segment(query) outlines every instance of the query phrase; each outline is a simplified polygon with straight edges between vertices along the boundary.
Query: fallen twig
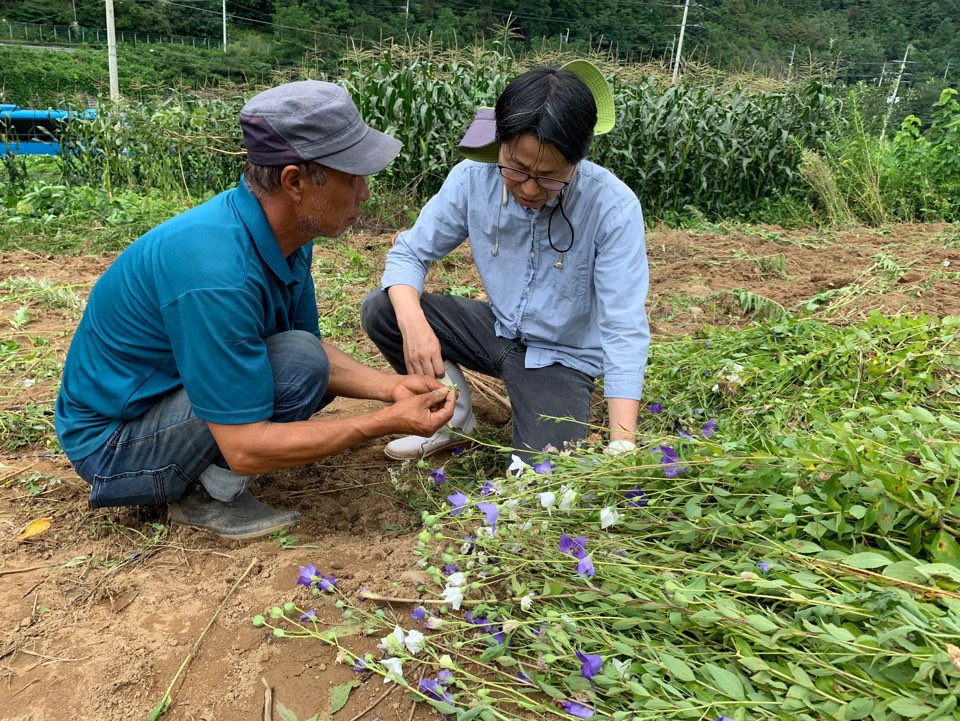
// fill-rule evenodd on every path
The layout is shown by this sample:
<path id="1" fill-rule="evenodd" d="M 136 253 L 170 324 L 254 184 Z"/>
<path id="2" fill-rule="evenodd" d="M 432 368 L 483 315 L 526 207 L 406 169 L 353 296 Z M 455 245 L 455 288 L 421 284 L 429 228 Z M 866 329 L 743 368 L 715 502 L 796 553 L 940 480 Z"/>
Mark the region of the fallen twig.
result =
<path id="1" fill-rule="evenodd" d="M 190 649 L 167 688 L 163 697 L 153 708 L 148 717 L 148 721 L 156 721 L 166 712 L 172 703 L 172 692 L 179 679 L 185 672 L 190 663 L 197 653 L 205 637 L 223 610 L 226 604 L 241 583 L 259 562 L 255 557 L 229 590 L 219 605 L 197 640 Z"/>
<path id="2" fill-rule="evenodd" d="M 54 564 L 48 564 L 46 565 L 35 566 L 31 567 L 18 569 L 10 569 L 0 570 L 0 576 L 29 572 L 37 570 L 52 568 Z"/>
<path id="3" fill-rule="evenodd" d="M 264 697 L 264 706 L 263 721 L 272 721 L 273 716 L 272 711 L 272 689 L 264 677 L 262 677 L 261 680 L 265 688 Z"/>
<path id="4" fill-rule="evenodd" d="M 1 484 L 14 477 L 36 466 L 39 461 L 35 461 L 24 467 L 19 469 L 15 469 L 7 473 L 0 477 L 0 484 Z"/>
<path id="5" fill-rule="evenodd" d="M 16 691 L 9 695 L 5 701 L 8 701 L 35 683 L 39 682 L 39 679 L 33 679 Z"/>
<path id="6" fill-rule="evenodd" d="M 356 721 L 375 708 L 380 703 L 396 688 L 396 684 L 393 684 L 379 697 L 375 700 L 366 708 L 354 716 L 350 721 Z"/>
<path id="7" fill-rule="evenodd" d="M 86 660 L 93 657 L 92 654 L 85 657 L 75 658 L 67 658 L 51 656 L 27 650 L 22 648 L 20 649 L 15 649 L 17 652 L 22 653 L 46 660 L 50 661 L 65 662 L 77 662 Z"/>
<path id="8" fill-rule="evenodd" d="M 478 390 L 489 399 L 498 402 L 507 410 L 511 410 L 510 400 L 492 389 L 488 381 L 481 375 L 473 371 L 463 369 L 463 373 L 471 382 L 472 386 Z"/>

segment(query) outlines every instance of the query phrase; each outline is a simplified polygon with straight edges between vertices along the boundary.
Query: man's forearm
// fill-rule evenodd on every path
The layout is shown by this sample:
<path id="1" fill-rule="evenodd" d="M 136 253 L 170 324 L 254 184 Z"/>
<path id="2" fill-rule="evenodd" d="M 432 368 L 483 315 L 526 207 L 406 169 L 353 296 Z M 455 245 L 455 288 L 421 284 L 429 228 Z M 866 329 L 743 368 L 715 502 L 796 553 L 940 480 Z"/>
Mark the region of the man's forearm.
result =
<path id="1" fill-rule="evenodd" d="M 328 393 L 335 396 L 378 400 L 387 402 L 391 400 L 390 393 L 396 382 L 393 375 L 365 366 L 334 346 L 324 342 L 323 346 L 328 358 L 330 371 L 328 386 Z"/>

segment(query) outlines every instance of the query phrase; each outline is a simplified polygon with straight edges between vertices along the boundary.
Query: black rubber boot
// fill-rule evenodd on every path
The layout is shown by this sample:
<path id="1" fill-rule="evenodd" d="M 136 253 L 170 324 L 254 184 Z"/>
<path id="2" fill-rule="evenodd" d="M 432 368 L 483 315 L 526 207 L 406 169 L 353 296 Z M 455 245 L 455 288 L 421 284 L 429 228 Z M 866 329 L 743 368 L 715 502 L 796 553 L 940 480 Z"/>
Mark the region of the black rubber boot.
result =
<path id="1" fill-rule="evenodd" d="M 260 537 L 293 525 L 300 521 L 300 513 L 293 511 L 278 511 L 254 498 L 249 490 L 245 490 L 234 501 L 226 502 L 215 500 L 202 487 L 188 492 L 178 500 L 169 504 L 169 518 L 172 523 L 206 529 L 225 539 L 242 540 Z"/>

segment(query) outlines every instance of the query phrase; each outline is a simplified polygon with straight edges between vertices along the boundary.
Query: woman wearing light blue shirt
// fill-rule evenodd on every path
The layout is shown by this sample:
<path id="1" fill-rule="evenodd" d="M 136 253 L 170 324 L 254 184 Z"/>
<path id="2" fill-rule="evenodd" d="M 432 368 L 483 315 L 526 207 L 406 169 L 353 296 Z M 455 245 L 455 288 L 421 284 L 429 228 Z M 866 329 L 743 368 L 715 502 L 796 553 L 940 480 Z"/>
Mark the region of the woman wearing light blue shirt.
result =
<path id="1" fill-rule="evenodd" d="M 512 406 L 512 445 L 526 458 L 550 445 L 558 448 L 586 437 L 595 380 L 602 376 L 609 420 L 609 452 L 632 450 L 649 342 L 649 329 L 645 309 L 648 275 L 642 211 L 636 195 L 609 171 L 585 159 L 595 134 L 607 133 L 614 125 L 613 97 L 608 84 L 593 64 L 578 59 L 560 68 L 536 68 L 511 81 L 492 109 L 481 109 L 458 147 L 467 159 L 456 166 L 410 230 L 400 233 L 389 254 L 380 289 L 369 293 L 361 309 L 365 330 L 397 371 L 447 377 L 461 391 L 451 426 L 430 437 L 410 436 L 392 441 L 385 450 L 395 460 L 424 456 L 460 443 L 476 426 L 467 385 L 458 366 L 503 379 Z M 431 263 L 444 257 L 468 239 L 488 301 L 424 293 L 424 281 Z"/>

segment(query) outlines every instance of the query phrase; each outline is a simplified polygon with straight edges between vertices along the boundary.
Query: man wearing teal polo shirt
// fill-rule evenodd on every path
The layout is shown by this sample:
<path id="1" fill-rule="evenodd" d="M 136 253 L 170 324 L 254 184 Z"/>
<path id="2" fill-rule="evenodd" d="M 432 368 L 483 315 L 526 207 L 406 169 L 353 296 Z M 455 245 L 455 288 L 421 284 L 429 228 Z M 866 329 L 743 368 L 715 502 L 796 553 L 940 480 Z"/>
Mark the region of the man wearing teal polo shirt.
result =
<path id="1" fill-rule="evenodd" d="M 255 538 L 297 523 L 297 512 L 275 510 L 253 498 L 248 487 L 256 474 L 306 464 L 377 437 L 395 433 L 433 433 L 452 418 L 455 396 L 433 377 L 385 374 L 356 362 L 320 338 L 315 292 L 310 270 L 314 238 L 339 236 L 356 221 L 361 203 L 370 197 L 365 177 L 384 169 L 400 151 L 399 142 L 367 126 L 345 90 L 331 83 L 306 81 L 283 85 L 256 95 L 239 115 L 249 162 L 239 186 L 149 231 L 122 253 L 95 285 L 67 357 L 56 407 L 56 430 L 62 446 L 79 475 L 91 485 L 90 503 L 94 507 L 167 503 L 172 522 L 204 528 L 228 539 Z M 385 408 L 345 419 L 310 418 L 336 396 L 381 400 Z"/>

